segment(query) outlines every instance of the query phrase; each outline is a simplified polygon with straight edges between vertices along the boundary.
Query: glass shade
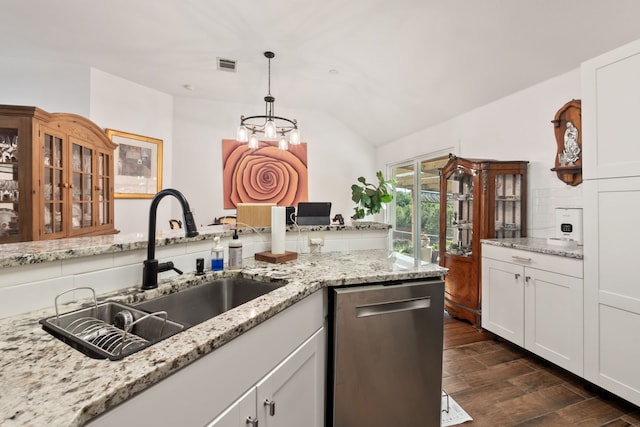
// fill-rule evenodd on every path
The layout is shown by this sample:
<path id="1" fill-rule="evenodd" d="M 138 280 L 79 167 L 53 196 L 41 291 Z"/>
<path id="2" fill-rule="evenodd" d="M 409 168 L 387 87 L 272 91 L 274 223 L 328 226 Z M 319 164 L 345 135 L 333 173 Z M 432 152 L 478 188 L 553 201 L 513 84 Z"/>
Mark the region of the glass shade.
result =
<path id="1" fill-rule="evenodd" d="M 245 126 L 241 126 L 238 128 L 237 135 L 237 141 L 243 143 L 248 142 L 249 138 L 249 135 L 248 130 Z"/>
<path id="2" fill-rule="evenodd" d="M 283 133 L 279 140 L 278 147 L 281 150 L 287 150 L 289 145 Z"/>
<path id="3" fill-rule="evenodd" d="M 271 139 L 275 139 L 277 136 L 277 130 L 275 122 L 272 120 L 268 120 L 266 124 L 265 123 L 264 133 L 266 138 Z"/>
<path id="4" fill-rule="evenodd" d="M 259 141 L 257 135 L 254 133 L 252 133 L 249 138 L 248 143 L 248 147 L 251 149 L 255 149 L 259 148 Z"/>
<path id="5" fill-rule="evenodd" d="M 290 133 L 289 142 L 290 144 L 295 145 L 300 144 L 301 140 L 300 137 L 300 133 L 298 129 L 296 128 L 294 128 Z"/>

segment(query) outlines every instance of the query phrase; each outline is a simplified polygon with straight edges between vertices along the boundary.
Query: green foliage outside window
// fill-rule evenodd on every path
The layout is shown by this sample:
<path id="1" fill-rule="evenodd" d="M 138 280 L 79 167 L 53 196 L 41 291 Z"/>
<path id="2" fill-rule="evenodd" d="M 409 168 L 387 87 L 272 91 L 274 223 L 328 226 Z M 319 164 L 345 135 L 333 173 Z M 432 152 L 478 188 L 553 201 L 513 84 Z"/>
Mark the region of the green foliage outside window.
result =
<path id="1" fill-rule="evenodd" d="M 394 251 L 409 255 L 413 255 L 414 251 L 411 239 L 412 225 L 412 218 L 413 200 L 410 192 L 396 191 L 396 230 L 402 232 L 406 232 L 406 238 L 398 238 L 394 239 Z M 439 221 L 440 217 L 440 203 L 435 203 L 422 199 L 420 203 L 421 227 L 421 239 L 426 247 L 427 241 L 434 250 L 437 250 L 439 245 L 438 238 L 440 231 Z M 450 211 L 448 215 L 453 214 Z"/>

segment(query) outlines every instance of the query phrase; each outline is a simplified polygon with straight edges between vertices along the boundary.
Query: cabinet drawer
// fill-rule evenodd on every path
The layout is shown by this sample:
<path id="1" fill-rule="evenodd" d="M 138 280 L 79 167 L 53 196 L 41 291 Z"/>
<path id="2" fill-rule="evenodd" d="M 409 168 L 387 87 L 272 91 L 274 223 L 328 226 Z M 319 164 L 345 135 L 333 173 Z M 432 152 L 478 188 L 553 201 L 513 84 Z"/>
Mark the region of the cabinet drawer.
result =
<path id="1" fill-rule="evenodd" d="M 552 271 L 561 274 L 581 278 L 583 277 L 583 259 L 578 259 L 523 250 L 484 244 L 482 246 L 482 257 L 521 265 L 542 270 Z"/>

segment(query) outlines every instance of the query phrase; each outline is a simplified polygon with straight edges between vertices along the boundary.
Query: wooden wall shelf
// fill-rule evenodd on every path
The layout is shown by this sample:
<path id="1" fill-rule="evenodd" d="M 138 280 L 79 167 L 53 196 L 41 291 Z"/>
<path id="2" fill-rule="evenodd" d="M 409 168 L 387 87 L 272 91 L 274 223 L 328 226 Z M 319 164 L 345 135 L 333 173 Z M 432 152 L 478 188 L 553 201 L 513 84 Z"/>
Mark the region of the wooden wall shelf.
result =
<path id="1" fill-rule="evenodd" d="M 551 169 L 551 171 L 556 172 L 558 178 L 562 181 L 569 185 L 574 186 L 579 185 L 582 181 L 582 166 L 559 166 Z"/>
<path id="2" fill-rule="evenodd" d="M 576 186 L 582 183 L 582 154 L 581 150 L 582 146 L 581 107 L 581 100 L 574 99 L 568 102 L 558 110 L 552 122 L 554 126 L 554 134 L 557 146 L 554 162 L 555 167 L 550 170 L 556 172 L 558 179 L 572 186 Z M 577 131 L 577 142 L 579 154 L 572 166 L 561 166 L 559 156 L 563 154 L 565 150 L 565 135 L 567 131 L 567 124 L 571 122 Z"/>

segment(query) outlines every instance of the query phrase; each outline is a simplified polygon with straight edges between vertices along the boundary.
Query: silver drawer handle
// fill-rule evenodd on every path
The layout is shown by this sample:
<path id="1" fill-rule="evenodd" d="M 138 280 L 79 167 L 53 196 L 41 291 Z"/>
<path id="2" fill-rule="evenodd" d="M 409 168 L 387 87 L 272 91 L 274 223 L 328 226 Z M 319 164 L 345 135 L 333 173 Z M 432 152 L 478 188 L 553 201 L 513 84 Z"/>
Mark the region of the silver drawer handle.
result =
<path id="1" fill-rule="evenodd" d="M 512 258 L 513 260 L 522 262 L 526 262 L 528 263 L 532 261 L 532 259 L 530 258 L 523 257 L 514 255 Z"/>
<path id="2" fill-rule="evenodd" d="M 250 416 L 248 416 L 246 420 L 246 425 L 250 425 L 254 427 L 258 427 L 258 423 L 259 423 L 257 419 L 255 419 Z"/>
<path id="3" fill-rule="evenodd" d="M 269 408 L 269 415 L 271 416 L 275 416 L 275 402 L 268 399 L 265 399 L 264 404 L 264 406 L 268 406 Z"/>

